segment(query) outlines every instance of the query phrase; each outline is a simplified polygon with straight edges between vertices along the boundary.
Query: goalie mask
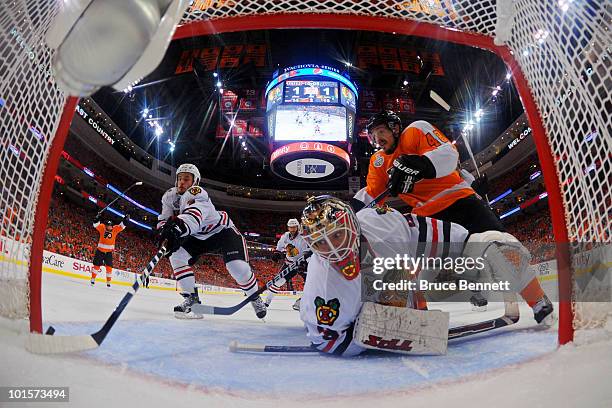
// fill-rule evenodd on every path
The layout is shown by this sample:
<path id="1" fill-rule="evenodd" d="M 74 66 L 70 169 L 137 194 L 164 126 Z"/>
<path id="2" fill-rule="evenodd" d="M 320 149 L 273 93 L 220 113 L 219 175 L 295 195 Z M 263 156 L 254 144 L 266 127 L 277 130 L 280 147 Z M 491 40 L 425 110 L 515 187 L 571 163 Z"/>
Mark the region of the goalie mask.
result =
<path id="1" fill-rule="evenodd" d="M 359 272 L 358 261 L 358 256 L 360 229 L 356 216 L 350 205 L 337 198 L 325 195 L 310 198 L 302 214 L 303 236 L 313 251 L 323 259 L 329 261 L 348 281 L 357 277 Z"/>

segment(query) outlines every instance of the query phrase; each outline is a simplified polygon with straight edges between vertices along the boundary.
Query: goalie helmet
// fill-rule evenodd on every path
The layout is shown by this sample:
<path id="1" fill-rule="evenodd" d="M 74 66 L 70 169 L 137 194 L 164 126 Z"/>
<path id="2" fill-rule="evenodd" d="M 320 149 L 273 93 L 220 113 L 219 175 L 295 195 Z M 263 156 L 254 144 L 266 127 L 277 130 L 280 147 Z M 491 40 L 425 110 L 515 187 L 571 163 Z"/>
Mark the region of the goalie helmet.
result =
<path id="1" fill-rule="evenodd" d="M 194 179 L 193 184 L 192 186 L 196 186 L 199 185 L 200 179 L 200 173 L 197 167 L 198 166 L 196 166 L 192 164 L 186 163 L 181 165 L 177 168 L 176 175 L 175 186 L 178 187 L 178 175 L 181 173 L 188 173 L 192 174 Z"/>
<path id="2" fill-rule="evenodd" d="M 313 251 L 318 254 L 321 258 L 333 263 L 344 261 L 348 258 L 355 259 L 359 248 L 360 227 L 355 213 L 348 203 L 331 196 L 324 195 L 310 198 L 302 214 L 303 235 Z M 345 274 L 346 279 L 353 279 L 357 275 Z"/>

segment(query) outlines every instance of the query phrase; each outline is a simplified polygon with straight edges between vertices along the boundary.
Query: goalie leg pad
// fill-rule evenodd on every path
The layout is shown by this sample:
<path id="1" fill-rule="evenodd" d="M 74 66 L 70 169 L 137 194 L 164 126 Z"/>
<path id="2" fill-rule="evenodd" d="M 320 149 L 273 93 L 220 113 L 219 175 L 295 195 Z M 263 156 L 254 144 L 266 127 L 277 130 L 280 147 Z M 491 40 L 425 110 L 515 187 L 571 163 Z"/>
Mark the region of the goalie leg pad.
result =
<path id="1" fill-rule="evenodd" d="M 485 262 L 485 273 L 493 281 L 508 281 L 511 290 L 515 292 L 520 293 L 535 277 L 535 271 L 529 267 L 531 256 L 528 250 L 512 235 L 507 233 L 496 231 L 487 231 L 482 233 L 472 234 L 467 242 L 463 256 L 475 258 L 482 257 Z M 469 272 L 463 277 L 469 279 Z"/>
<path id="2" fill-rule="evenodd" d="M 438 355 L 445 354 L 447 349 L 449 324 L 449 314 L 438 310 L 419 310 L 389 306 L 370 302 L 365 302 L 355 324 L 354 337 L 356 343 L 366 348 L 403 354 L 420 355 Z"/>

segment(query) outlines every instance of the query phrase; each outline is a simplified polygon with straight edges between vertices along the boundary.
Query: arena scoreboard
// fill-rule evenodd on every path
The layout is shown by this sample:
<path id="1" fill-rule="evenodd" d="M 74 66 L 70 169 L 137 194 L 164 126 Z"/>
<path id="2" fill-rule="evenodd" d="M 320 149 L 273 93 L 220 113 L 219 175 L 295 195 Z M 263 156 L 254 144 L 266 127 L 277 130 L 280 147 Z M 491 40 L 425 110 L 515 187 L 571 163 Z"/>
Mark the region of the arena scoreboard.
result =
<path id="1" fill-rule="evenodd" d="M 270 163 L 274 172 L 281 177 L 303 181 L 318 181 L 331 180 L 345 175 L 350 164 L 350 157 L 347 151 L 353 137 L 357 100 L 357 87 L 349 77 L 330 67 L 308 64 L 284 69 L 284 73 L 275 76 L 268 84 L 265 91 L 266 105 L 266 124 L 272 152 Z"/>

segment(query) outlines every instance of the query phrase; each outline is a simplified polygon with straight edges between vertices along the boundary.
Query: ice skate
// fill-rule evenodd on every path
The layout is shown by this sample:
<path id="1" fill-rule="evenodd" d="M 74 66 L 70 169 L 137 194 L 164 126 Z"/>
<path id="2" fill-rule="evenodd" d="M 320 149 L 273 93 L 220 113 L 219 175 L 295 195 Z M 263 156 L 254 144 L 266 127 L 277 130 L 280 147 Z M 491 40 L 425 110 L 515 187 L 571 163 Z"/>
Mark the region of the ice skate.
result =
<path id="1" fill-rule="evenodd" d="M 470 303 L 472 304 L 472 311 L 475 311 L 482 312 L 487 310 L 488 301 L 487 300 L 481 293 L 482 292 L 473 292 L 473 294 L 470 299 Z"/>
<path id="2" fill-rule="evenodd" d="M 195 304 L 201 304 L 198 294 L 197 290 L 193 293 L 189 294 L 185 293 L 180 294 L 184 297 L 184 301 L 181 304 L 174 307 L 175 317 L 179 319 L 199 319 L 203 318 L 203 315 L 192 312 L 191 306 Z"/>
<path id="3" fill-rule="evenodd" d="M 534 318 L 539 325 L 543 327 L 551 327 L 556 321 L 556 317 L 553 306 L 547 296 L 545 296 L 533 306 Z"/>
<path id="4" fill-rule="evenodd" d="M 255 300 L 251 301 L 251 303 L 254 309 L 256 314 L 259 319 L 263 319 L 266 316 L 267 312 L 267 307 L 266 305 L 261 298 L 261 297 L 258 296 Z"/>

